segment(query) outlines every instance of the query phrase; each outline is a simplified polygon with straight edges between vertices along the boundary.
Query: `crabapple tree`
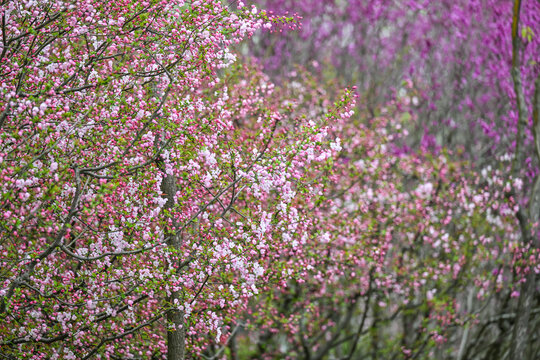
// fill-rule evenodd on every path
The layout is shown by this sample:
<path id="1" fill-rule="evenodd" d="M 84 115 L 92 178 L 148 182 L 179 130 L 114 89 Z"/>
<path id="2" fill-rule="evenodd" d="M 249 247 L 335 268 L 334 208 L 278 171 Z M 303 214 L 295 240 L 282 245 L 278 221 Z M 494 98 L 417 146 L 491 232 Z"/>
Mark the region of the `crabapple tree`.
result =
<path id="1" fill-rule="evenodd" d="M 296 189 L 304 174 L 300 170 L 310 156 L 327 159 L 334 151 L 327 145 L 315 145 L 310 138 L 324 132 L 324 119 L 287 118 L 291 106 L 283 102 L 268 102 L 275 88 L 260 71 L 242 67 L 225 70 L 236 58 L 229 48 L 261 27 L 290 23 L 290 19 L 269 16 L 243 4 L 226 5 L 220 1 L 122 1 L 111 4 L 100 1 L 2 1 L 0 152 L 1 201 L 0 280 L 0 344 L 3 357 L 20 359 L 158 358 L 181 359 L 202 353 L 210 338 L 220 343 L 227 337 L 229 325 L 258 291 L 259 282 L 280 281 L 290 273 L 279 266 L 279 251 L 291 245 L 276 243 L 271 223 L 288 220 L 294 198 L 309 195 Z M 342 109 L 327 110 L 336 117 Z M 297 131 L 288 133 L 284 124 Z"/>
<path id="2" fill-rule="evenodd" d="M 518 206 L 509 194 L 520 191 L 524 184 L 519 178 L 507 179 L 504 175 L 511 166 L 511 157 L 502 158 L 498 168 L 487 167 L 477 174 L 466 162 L 454 160 L 458 156 L 445 150 L 438 154 L 395 154 L 400 139 L 407 136 L 404 125 L 417 119 L 414 108 L 406 105 L 402 99 L 390 102 L 374 117 L 368 112 L 335 122 L 328 132 L 331 138 L 339 138 L 339 154 L 314 174 L 310 182 L 317 195 L 299 207 L 298 221 L 288 226 L 289 236 L 302 242 L 302 246 L 287 254 L 295 272 L 286 286 L 264 294 L 264 305 L 251 308 L 246 328 L 251 337 L 259 339 L 259 347 L 253 347 L 241 336 L 237 341 L 249 356 L 258 358 L 322 359 L 327 358 L 443 358 L 448 352 L 461 359 L 489 356 L 509 345 L 508 330 L 492 330 L 501 319 L 513 320 L 512 308 L 519 294 L 520 283 L 529 275 L 540 272 L 538 251 L 523 245 L 515 213 Z M 310 92 L 303 88 L 299 92 L 305 94 Z M 309 83 L 303 79 L 296 84 Z"/>

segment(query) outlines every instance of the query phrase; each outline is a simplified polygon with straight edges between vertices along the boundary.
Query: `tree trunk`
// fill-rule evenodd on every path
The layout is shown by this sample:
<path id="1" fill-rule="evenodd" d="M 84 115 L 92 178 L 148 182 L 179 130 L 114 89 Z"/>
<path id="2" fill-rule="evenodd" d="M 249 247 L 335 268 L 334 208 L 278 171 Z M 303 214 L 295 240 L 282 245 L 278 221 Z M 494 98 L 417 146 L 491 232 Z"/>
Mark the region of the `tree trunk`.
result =
<path id="1" fill-rule="evenodd" d="M 167 333 L 167 360 L 184 360 L 185 356 L 185 330 L 183 326 L 183 320 L 184 312 L 174 309 L 169 311 L 167 315 L 167 319 L 168 325 L 172 328 L 168 328 Z M 174 292 L 169 300 L 173 300 L 178 298 L 177 292 Z M 171 326 L 174 325 L 174 328 Z"/>
<path id="2" fill-rule="evenodd" d="M 516 143 L 516 152 L 513 165 L 513 174 L 518 175 L 520 154 L 520 145 L 523 140 L 523 129 L 528 123 L 527 108 L 524 95 L 521 73 L 520 55 L 521 43 L 519 31 L 521 0 L 514 0 L 512 26 L 512 66 L 511 73 L 514 85 L 518 115 L 518 129 Z M 514 360 L 527 360 L 527 350 L 529 343 L 529 326 L 530 310 L 535 290 L 535 274 L 531 267 L 521 288 L 510 347 L 509 359 Z M 519 215 L 523 243 L 536 247 L 538 239 L 538 229 L 533 227 L 540 217 L 540 178 L 537 174 L 530 197 L 529 209 L 526 215 L 520 209 L 521 215 Z M 540 159 L 540 127 L 538 121 L 538 115 L 540 83 L 540 75 L 536 82 L 536 89 L 533 101 L 533 131 L 535 142 L 536 159 Z"/>
<path id="3" fill-rule="evenodd" d="M 530 358 L 527 353 L 527 349 L 529 344 L 530 331 L 529 327 L 530 311 L 532 306 L 535 287 L 535 272 L 531 269 L 528 274 L 525 282 L 521 284 L 521 289 L 513 332 L 513 334 L 509 358 L 512 360 L 525 360 Z"/>
<path id="4" fill-rule="evenodd" d="M 167 360 L 184 360 L 185 356 L 185 332 L 183 319 L 184 317 L 184 312 L 179 310 L 176 306 L 181 302 L 180 292 L 173 290 L 167 301 L 171 307 L 167 312 Z M 172 175 L 165 175 L 161 185 L 161 189 L 167 200 L 163 210 L 171 210 L 175 204 L 175 195 L 177 190 L 176 185 L 176 178 Z M 177 223 L 173 220 L 173 228 L 166 230 L 165 236 L 168 237 L 167 243 L 169 247 L 176 251 L 180 251 L 182 243 L 180 235 L 176 233 L 178 229 Z"/>

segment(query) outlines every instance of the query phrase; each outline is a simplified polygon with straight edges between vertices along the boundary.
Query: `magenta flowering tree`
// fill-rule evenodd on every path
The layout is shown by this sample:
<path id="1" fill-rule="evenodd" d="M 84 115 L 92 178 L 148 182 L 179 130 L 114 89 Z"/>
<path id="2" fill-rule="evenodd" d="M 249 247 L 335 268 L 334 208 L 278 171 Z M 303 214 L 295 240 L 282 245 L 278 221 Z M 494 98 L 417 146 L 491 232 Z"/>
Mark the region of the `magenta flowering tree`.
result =
<path id="1" fill-rule="evenodd" d="M 266 63 L 268 69 L 281 73 L 296 63 L 325 68 L 325 64 L 333 64 L 334 74 L 358 85 L 365 105 L 374 109 L 385 103 L 396 93 L 406 96 L 403 81 L 412 81 L 419 91 L 408 98 L 416 107 L 420 119 L 408 140 L 408 144 L 417 147 L 436 149 L 441 146 L 463 146 L 467 154 L 479 165 L 496 156 L 513 153 L 516 145 L 517 121 L 516 98 L 511 74 L 512 58 L 512 12 L 514 1 L 374 1 L 262 0 L 253 2 L 277 13 L 298 13 L 302 18 L 301 30 L 262 38 L 253 49 Z M 540 5 L 537 0 L 523 0 L 521 6 L 518 33 L 522 43 L 519 56 L 526 102 L 530 110 L 535 80 L 539 72 L 540 55 Z M 527 170 L 533 171 L 532 159 L 522 158 Z M 532 146 L 532 132 L 525 131 L 527 146 Z"/>

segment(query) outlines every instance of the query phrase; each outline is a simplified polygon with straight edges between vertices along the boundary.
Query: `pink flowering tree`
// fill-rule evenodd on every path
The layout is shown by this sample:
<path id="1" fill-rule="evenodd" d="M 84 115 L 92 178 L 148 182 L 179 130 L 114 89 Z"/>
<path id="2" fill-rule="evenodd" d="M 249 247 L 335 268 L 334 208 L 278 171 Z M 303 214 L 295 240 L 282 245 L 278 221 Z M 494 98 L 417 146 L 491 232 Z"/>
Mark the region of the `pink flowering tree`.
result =
<path id="1" fill-rule="evenodd" d="M 281 17 L 243 4 L 209 0 L 124 1 L 107 4 L 101 1 L 12 1 L 1 2 L 2 32 L 0 63 L 0 188 L 0 355 L 10 359 L 63 359 L 306 358 L 444 358 L 449 352 L 459 359 L 490 357 L 505 351 L 510 359 L 538 353 L 527 330 L 539 326 L 535 299 L 539 257 L 537 245 L 538 176 L 531 185 L 524 176 L 534 174 L 540 157 L 538 135 L 540 79 L 533 97 L 538 57 L 538 3 L 515 1 L 514 17 L 498 16 L 512 9 L 508 0 L 483 9 L 478 3 L 452 2 L 275 2 L 280 13 L 295 4 L 314 16 L 305 18 L 301 43 L 288 43 L 309 58 L 314 75 L 289 68 L 277 87 L 256 63 L 233 52 L 259 28 L 296 28 L 295 17 Z M 343 78 L 359 83 L 360 98 L 352 88 L 341 92 L 336 84 Z M 476 129 L 495 142 L 493 148 L 478 140 Z M 326 59 L 337 71 L 320 70 Z M 272 60 L 284 68 L 283 53 Z M 487 44 L 494 52 L 482 52 L 478 44 Z M 266 50 L 280 52 L 279 43 Z M 535 158 L 526 154 L 535 145 Z"/>
<path id="2" fill-rule="evenodd" d="M 500 184 L 488 181 L 487 192 L 496 195 L 500 204 L 510 201 L 515 205 L 508 205 L 515 217 L 505 232 L 519 235 L 519 241 L 510 246 L 513 259 L 508 265 L 515 284 L 494 296 L 501 300 L 487 305 L 486 318 L 480 327 L 463 326 L 460 340 L 446 345 L 462 358 L 472 355 L 464 346 L 483 348 L 473 356 L 491 357 L 502 352 L 507 358 L 534 358 L 538 351 L 530 334 L 540 320 L 537 315 L 538 269 L 533 264 L 537 261 L 538 237 L 538 157 L 536 150 L 539 83 L 539 46 L 540 2 L 533 0 L 494 2 L 447 1 L 434 2 L 422 1 L 395 2 L 389 1 L 292 1 L 269 0 L 257 2 L 278 13 L 296 12 L 303 17 L 302 30 L 277 37 L 262 37 L 253 51 L 264 60 L 268 55 L 267 68 L 281 73 L 297 60 L 324 76 L 340 77 L 360 85 L 361 109 L 367 108 L 371 118 L 379 116 L 389 101 L 398 100 L 398 107 L 411 107 L 411 114 L 397 115 L 400 127 L 410 134 L 406 137 L 392 135 L 392 154 L 414 156 L 417 149 L 437 157 L 453 149 L 446 161 L 458 164 L 469 187 L 479 192 L 480 183 L 470 181 L 496 168 L 498 179 L 511 179 L 512 186 L 503 191 Z M 454 211 L 461 206 L 457 200 L 445 206 Z M 473 335 L 480 342 L 466 343 Z M 401 184 L 404 179 L 396 178 L 393 184 Z M 469 159 L 468 166 L 457 159 Z M 423 164 L 424 155 L 416 161 Z M 500 244 L 507 240 L 502 235 Z"/>
<path id="3" fill-rule="evenodd" d="M 279 282 L 291 275 L 279 261 L 279 252 L 291 245 L 282 243 L 271 223 L 287 220 L 297 198 L 305 196 L 299 185 L 305 173 L 301 170 L 312 158 L 325 159 L 335 153 L 328 145 L 312 143 L 312 136 L 323 138 L 325 118 L 289 117 L 293 106 L 282 101 L 272 101 L 274 87 L 260 71 L 241 67 L 225 70 L 237 57 L 228 49 L 259 28 L 289 21 L 283 18 L 270 17 L 254 8 L 209 1 L 153 1 L 106 4 L 99 1 L 62 2 L 7 1 L 2 3 L 0 172 L 2 179 L 0 257 L 0 350 L 4 357 L 20 359 L 158 358 L 181 359 L 205 352 L 209 342 L 223 343 L 232 330 L 234 319 L 261 287 L 260 283 Z M 346 110 L 345 103 L 329 111 L 333 117 Z"/>
<path id="4" fill-rule="evenodd" d="M 293 279 L 264 297 L 263 301 L 250 309 L 245 331 L 235 337 L 236 347 L 244 350 L 239 357 L 307 359 L 343 358 L 442 358 L 447 351 L 462 359 L 489 355 L 509 345 L 508 332 L 501 331 L 494 340 L 493 329 L 501 319 L 513 320 L 512 309 L 519 292 L 519 284 L 528 274 L 540 272 L 538 251 L 522 247 L 519 226 L 515 216 L 516 204 L 507 195 L 520 190 L 523 183 L 518 179 L 505 179 L 504 170 L 510 166 L 510 158 L 500 159 L 502 167 L 495 169 L 488 166 L 479 173 L 471 172 L 467 163 L 454 161 L 455 154 L 444 152 L 437 156 L 412 154 L 396 156 L 391 153 L 396 142 L 407 135 L 403 127 L 404 117 L 416 122 L 413 109 L 395 101 L 380 109 L 380 115 L 374 118 L 368 112 L 336 121 L 329 130 L 329 137 L 338 139 L 331 145 L 340 153 L 322 163 L 309 182 L 315 195 L 302 204 L 294 222 L 289 223 L 283 236 L 296 242 L 297 247 L 286 251 L 293 271 Z M 290 90 L 304 94 L 311 92 L 302 87 Z M 305 79 L 297 79 L 291 84 L 306 84 Z"/>

